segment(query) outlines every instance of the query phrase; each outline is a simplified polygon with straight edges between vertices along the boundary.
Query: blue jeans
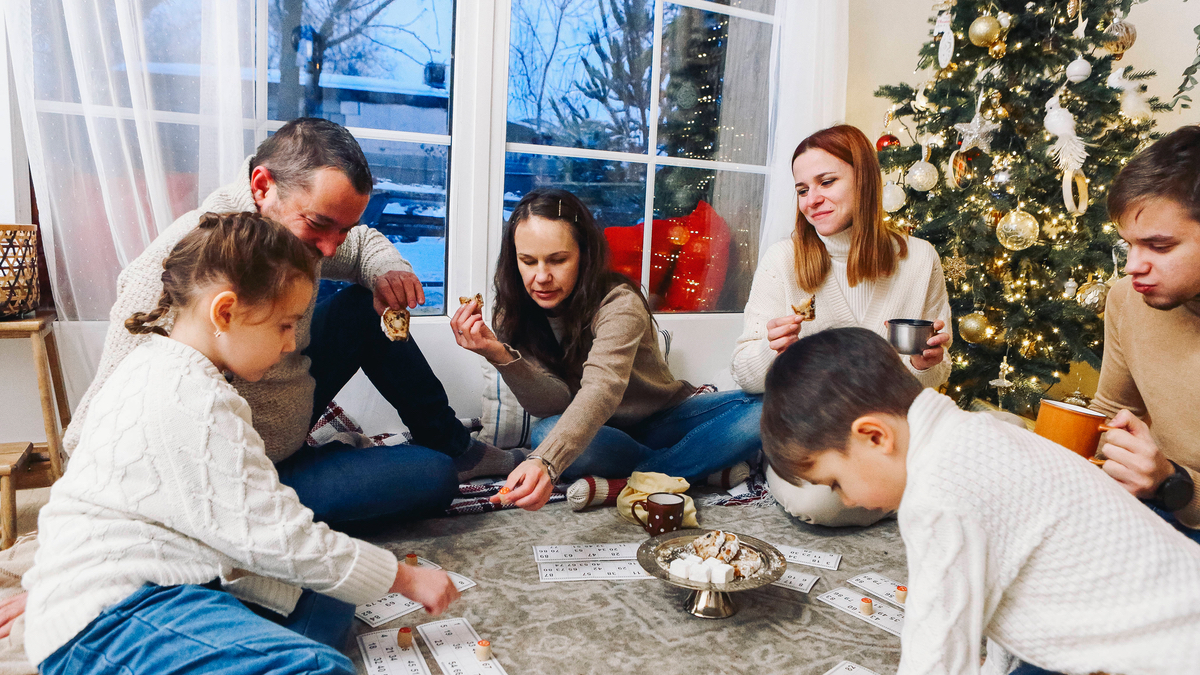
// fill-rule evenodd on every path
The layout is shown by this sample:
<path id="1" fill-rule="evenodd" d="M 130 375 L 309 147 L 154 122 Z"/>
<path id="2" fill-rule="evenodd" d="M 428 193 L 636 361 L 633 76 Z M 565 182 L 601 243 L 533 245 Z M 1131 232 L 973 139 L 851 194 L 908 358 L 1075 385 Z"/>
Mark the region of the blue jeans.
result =
<path id="1" fill-rule="evenodd" d="M 563 478 L 570 480 L 589 475 L 611 478 L 626 478 L 634 471 L 657 472 L 686 479 L 690 482 L 701 481 L 710 474 L 755 457 L 761 447 L 759 427 L 762 405 L 760 397 L 736 390 L 692 396 L 674 407 L 657 413 L 636 424 L 624 429 L 603 425 L 583 453 L 568 467 L 563 470 Z M 531 437 L 535 449 L 547 437 L 561 416 L 553 416 L 542 420 L 534 426 Z"/>
<path id="2" fill-rule="evenodd" d="M 1180 523 L 1173 513 L 1162 510 L 1152 504 L 1144 501 L 1148 508 L 1165 520 L 1188 538 L 1197 543 L 1200 543 L 1200 530 L 1190 528 Z"/>
<path id="3" fill-rule="evenodd" d="M 353 618 L 354 606 L 308 591 L 289 618 L 278 617 L 285 625 L 260 617 L 226 592 L 198 585 L 162 586 L 147 584 L 117 605 L 110 607 L 68 642 L 38 665 L 42 675 L 170 675 L 201 672 L 233 675 L 306 673 L 352 675 L 356 672 L 351 661 L 337 650 L 345 644 Z M 315 639 L 340 640 L 331 645 Z M 311 630 L 307 637 L 299 629 Z"/>
<path id="4" fill-rule="evenodd" d="M 374 312 L 371 291 L 354 284 L 318 304 L 314 311 L 310 343 L 303 353 L 311 359 L 310 373 L 316 381 L 311 422 L 315 423 L 336 394 L 360 368 L 389 403 L 394 406 L 413 436 L 413 444 L 359 449 L 336 441 L 317 448 L 304 447 L 277 465 L 281 482 L 295 489 L 302 503 L 314 511 L 317 520 L 334 525 L 371 522 L 387 516 L 422 517 L 441 513 L 458 494 L 457 472 L 451 460 L 467 450 L 471 440 L 468 430 L 459 422 L 439 381 L 414 340 L 391 342 L 379 328 L 379 316 Z"/>

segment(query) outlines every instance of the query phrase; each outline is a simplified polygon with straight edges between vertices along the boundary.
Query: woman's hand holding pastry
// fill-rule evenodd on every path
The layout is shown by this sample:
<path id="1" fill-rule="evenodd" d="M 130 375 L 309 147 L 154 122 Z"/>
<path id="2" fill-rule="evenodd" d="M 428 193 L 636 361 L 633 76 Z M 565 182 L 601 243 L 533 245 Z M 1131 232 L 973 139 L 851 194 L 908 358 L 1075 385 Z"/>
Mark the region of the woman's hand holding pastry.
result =
<path id="1" fill-rule="evenodd" d="M 801 316 L 796 314 L 791 314 L 772 319 L 767 322 L 767 336 L 770 348 L 778 353 L 782 353 L 790 345 L 798 341 L 799 337 L 800 326 L 805 319 Z"/>
<path id="2" fill-rule="evenodd" d="M 503 365 L 513 360 L 508 351 L 484 321 L 480 307 L 474 299 L 466 304 L 461 305 L 452 317 L 450 323 L 456 342 L 462 347 L 484 357 L 494 364 Z"/>
<path id="3" fill-rule="evenodd" d="M 553 484 L 546 466 L 541 460 L 530 458 L 518 465 L 509 475 L 501 494 L 490 497 L 492 503 L 512 503 L 521 508 L 530 511 L 535 511 L 541 508 L 548 502 L 553 490 Z"/>
<path id="4" fill-rule="evenodd" d="M 920 354 L 910 356 L 910 361 L 916 370 L 925 370 L 941 362 L 944 358 L 945 348 L 942 346 L 950 340 L 950 334 L 941 332 L 945 327 L 945 321 L 937 320 L 932 327 L 936 334 L 927 341 L 928 347 Z"/>

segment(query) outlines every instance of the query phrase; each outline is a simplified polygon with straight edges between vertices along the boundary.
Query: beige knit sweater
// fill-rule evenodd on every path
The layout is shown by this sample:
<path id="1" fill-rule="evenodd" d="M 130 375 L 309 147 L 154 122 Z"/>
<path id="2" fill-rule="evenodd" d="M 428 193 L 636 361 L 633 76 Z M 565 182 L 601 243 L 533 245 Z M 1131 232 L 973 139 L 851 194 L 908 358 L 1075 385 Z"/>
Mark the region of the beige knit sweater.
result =
<path id="1" fill-rule="evenodd" d="M 145 335 L 132 335 L 124 328 L 124 321 L 136 312 L 149 312 L 156 306 L 162 291 L 162 263 L 178 241 L 197 224 L 204 213 L 249 212 L 258 210 L 249 189 L 249 157 L 243 164 L 239 180 L 216 190 L 205 199 L 198 209 L 183 214 L 118 275 L 117 299 L 112 308 L 102 356 L 96 375 L 83 397 L 65 434 L 64 449 L 70 455 L 77 446 L 92 398 L 123 359 L 149 338 Z M 309 373 L 310 360 L 301 353 L 308 344 L 316 293 L 315 287 L 313 298 L 297 327 L 296 351 L 289 354 L 259 381 L 252 384 L 236 377 L 233 383 L 239 394 L 250 403 L 255 429 L 265 441 L 267 457 L 276 462 L 283 460 L 303 446 L 309 429 L 315 384 Z M 377 278 L 392 270 L 413 271 L 393 244 L 377 231 L 361 225 L 352 229 L 334 257 L 318 262 L 318 277 L 348 281 L 372 288 Z M 174 319 L 173 312 L 162 323 L 169 331 Z"/>
<path id="2" fill-rule="evenodd" d="M 1117 282 L 1108 294 L 1105 316 L 1105 339 L 1103 363 L 1097 393 L 1090 407 L 1111 416 L 1126 408 L 1150 424 L 1153 437 L 1164 455 L 1187 469 L 1196 483 L 1200 486 L 1200 389 L 1196 385 L 1200 364 L 1200 299 L 1194 299 L 1172 310 L 1164 311 L 1149 307 L 1133 288 L 1131 280 L 1127 277 Z M 1179 521 L 1192 528 L 1200 528 L 1200 492 L 1199 488 L 1191 503 L 1176 514 Z"/>
<path id="3" fill-rule="evenodd" d="M 591 323 L 592 343 L 580 378 L 564 380 L 531 358 L 509 348 L 516 360 L 504 365 L 494 364 L 524 409 L 536 417 L 563 416 L 535 451 L 561 472 L 584 451 L 602 425 L 626 427 L 683 401 L 693 392 L 694 386 L 673 377 L 659 348 L 653 320 L 632 288 L 622 284 L 612 289 L 602 302 Z"/>
<path id="4" fill-rule="evenodd" d="M 834 263 L 832 271 L 816 292 L 816 319 L 801 324 L 800 336 L 805 337 L 829 328 L 860 326 L 886 337 L 887 329 L 884 322 L 895 317 L 945 321 L 949 330 L 951 314 L 940 260 L 933 246 L 921 239 L 908 237 L 908 256 L 901 260 L 897 270 L 893 275 L 875 281 L 861 319 L 857 319 L 842 287 L 845 281 L 835 278 L 849 254 L 849 236 L 826 238 L 826 244 Z M 731 369 L 734 380 L 748 393 L 763 393 L 766 373 L 777 354 L 768 345 L 766 324 L 770 319 L 793 314 L 792 305 L 798 305 L 810 296 L 799 287 L 795 271 L 792 239 L 787 239 L 773 244 L 759 261 L 744 314 L 744 331 L 735 344 Z M 907 357 L 903 361 L 925 387 L 938 388 L 947 381 L 950 371 L 949 359 L 923 371 L 915 370 Z"/>

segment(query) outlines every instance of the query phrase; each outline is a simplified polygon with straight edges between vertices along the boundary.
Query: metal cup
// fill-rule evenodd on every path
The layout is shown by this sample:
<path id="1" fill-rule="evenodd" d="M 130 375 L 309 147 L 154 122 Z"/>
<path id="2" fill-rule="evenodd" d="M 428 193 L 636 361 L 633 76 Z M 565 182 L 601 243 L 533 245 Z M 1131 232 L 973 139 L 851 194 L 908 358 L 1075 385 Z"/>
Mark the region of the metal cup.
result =
<path id="1" fill-rule="evenodd" d="M 935 334 L 932 321 L 917 319 L 891 319 L 886 322 L 888 329 L 888 340 L 899 353 L 905 355 L 914 355 L 921 354 L 928 346 L 928 342 Z"/>

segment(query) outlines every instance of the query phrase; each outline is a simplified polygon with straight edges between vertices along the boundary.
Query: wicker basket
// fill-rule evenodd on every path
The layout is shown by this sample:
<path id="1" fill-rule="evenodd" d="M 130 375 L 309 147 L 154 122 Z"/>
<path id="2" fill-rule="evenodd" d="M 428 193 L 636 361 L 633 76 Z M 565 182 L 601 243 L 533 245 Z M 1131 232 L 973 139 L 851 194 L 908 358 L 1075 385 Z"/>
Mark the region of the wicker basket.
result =
<path id="1" fill-rule="evenodd" d="M 37 228 L 33 225 L 10 225 L 0 224 L 0 319 L 9 318 L 35 309 L 39 302 L 38 268 L 37 261 Z"/>

